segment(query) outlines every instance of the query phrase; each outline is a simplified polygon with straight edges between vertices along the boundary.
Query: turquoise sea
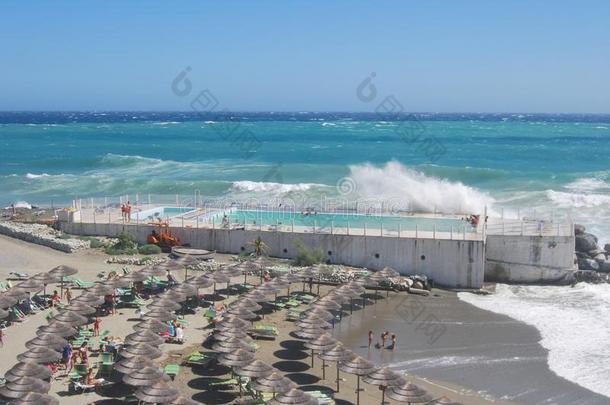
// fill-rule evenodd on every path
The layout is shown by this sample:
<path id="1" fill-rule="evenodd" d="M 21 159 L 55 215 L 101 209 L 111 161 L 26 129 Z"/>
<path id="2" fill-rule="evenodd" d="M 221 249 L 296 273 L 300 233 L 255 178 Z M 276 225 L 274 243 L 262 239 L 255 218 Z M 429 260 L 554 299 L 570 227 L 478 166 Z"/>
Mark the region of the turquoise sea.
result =
<path id="1" fill-rule="evenodd" d="M 375 114 L 321 113 L 244 113 L 199 115 L 191 113 L 0 113 L 0 204 L 5 205 L 18 201 L 44 205 L 68 203 L 74 198 L 116 196 L 124 194 L 191 195 L 197 190 L 205 197 L 247 198 L 334 197 L 387 200 L 416 209 L 449 212 L 482 212 L 486 205 L 491 213 L 508 215 L 518 210 L 536 210 L 536 215 L 567 214 L 586 224 L 604 240 L 610 239 L 610 117 L 606 115 L 424 114 L 401 116 L 380 116 Z"/>

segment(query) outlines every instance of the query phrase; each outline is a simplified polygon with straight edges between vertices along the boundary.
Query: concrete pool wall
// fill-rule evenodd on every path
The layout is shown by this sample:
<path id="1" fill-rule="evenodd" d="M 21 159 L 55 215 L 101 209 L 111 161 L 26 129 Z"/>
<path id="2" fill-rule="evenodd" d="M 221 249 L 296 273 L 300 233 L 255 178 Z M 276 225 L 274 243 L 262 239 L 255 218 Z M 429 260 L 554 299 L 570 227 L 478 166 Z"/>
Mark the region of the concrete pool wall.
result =
<path id="1" fill-rule="evenodd" d="M 405 274 L 424 274 L 440 285 L 459 288 L 479 288 L 483 285 L 485 256 L 485 248 L 483 240 L 459 240 L 349 235 L 278 232 L 261 230 L 240 230 L 170 227 L 172 233 L 180 238 L 181 242 L 195 248 L 234 254 L 250 251 L 248 243 L 260 236 L 269 247 L 271 256 L 290 259 L 294 259 L 297 253 L 295 244 L 298 240 L 311 247 L 321 248 L 331 263 L 341 264 L 378 270 L 389 266 Z M 155 226 L 111 223 L 77 223 L 63 222 L 59 224 L 63 231 L 71 234 L 82 235 L 115 237 L 122 232 L 128 232 L 139 243 L 144 243 Z"/>

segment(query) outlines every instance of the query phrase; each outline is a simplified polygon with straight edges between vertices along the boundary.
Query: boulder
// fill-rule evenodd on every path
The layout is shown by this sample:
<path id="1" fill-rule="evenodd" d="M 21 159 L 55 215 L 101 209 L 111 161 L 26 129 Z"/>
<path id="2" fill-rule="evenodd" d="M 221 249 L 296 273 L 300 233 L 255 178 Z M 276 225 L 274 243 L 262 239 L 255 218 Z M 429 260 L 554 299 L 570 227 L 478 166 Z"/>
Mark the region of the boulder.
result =
<path id="1" fill-rule="evenodd" d="M 574 224 L 574 231 L 575 235 L 584 234 L 586 229 L 584 225 L 578 224 Z"/>
<path id="2" fill-rule="evenodd" d="M 584 233 L 582 234 L 577 234 L 575 238 L 575 245 L 576 251 L 581 252 L 587 252 L 598 249 L 597 242 L 598 241 L 596 236 L 592 234 L 588 233 Z"/>
<path id="3" fill-rule="evenodd" d="M 599 263 L 599 271 L 602 272 L 610 273 L 610 261 L 606 261 Z"/>
<path id="4" fill-rule="evenodd" d="M 595 260 L 586 258 L 580 258 L 578 261 L 578 269 L 581 270 L 591 270 L 598 271 L 600 267 L 600 266 Z"/>
<path id="5" fill-rule="evenodd" d="M 608 243 L 604 245 L 604 248 L 605 252 L 610 253 L 610 243 Z"/>
<path id="6" fill-rule="evenodd" d="M 593 258 L 594 260 L 599 263 L 602 263 L 606 261 L 606 256 L 603 252 L 593 256 Z"/>

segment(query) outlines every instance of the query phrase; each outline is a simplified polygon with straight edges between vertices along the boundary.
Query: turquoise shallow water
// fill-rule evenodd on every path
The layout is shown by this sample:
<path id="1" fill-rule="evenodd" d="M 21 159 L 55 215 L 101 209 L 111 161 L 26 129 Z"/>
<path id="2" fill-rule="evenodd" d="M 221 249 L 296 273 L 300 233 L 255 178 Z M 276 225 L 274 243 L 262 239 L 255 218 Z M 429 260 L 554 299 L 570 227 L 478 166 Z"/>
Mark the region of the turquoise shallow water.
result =
<path id="1" fill-rule="evenodd" d="M 485 206 L 497 214 L 529 209 L 547 215 L 570 214 L 606 239 L 610 234 L 610 168 L 610 119 L 606 116 L 422 115 L 416 123 L 395 121 L 393 117 L 378 117 L 365 114 L 236 114 L 232 117 L 194 117 L 187 114 L 109 113 L 1 114 L 0 118 L 0 204 L 6 205 L 19 200 L 42 204 L 67 203 L 76 197 L 97 197 L 140 194 L 191 195 L 197 190 L 205 197 L 244 198 L 291 198 L 303 200 L 323 196 L 388 200 L 419 210 L 454 212 L 481 212 Z M 432 155 L 424 145 L 440 146 L 441 153 Z"/>

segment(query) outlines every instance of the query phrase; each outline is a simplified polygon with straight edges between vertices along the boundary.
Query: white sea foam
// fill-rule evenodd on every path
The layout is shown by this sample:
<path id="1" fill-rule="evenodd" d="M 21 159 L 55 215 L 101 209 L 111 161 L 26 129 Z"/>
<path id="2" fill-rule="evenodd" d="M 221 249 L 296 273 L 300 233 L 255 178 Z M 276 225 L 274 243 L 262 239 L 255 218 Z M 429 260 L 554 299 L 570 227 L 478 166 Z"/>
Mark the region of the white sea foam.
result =
<path id="1" fill-rule="evenodd" d="M 547 190 L 546 193 L 549 200 L 561 208 L 590 208 L 604 206 L 610 204 L 610 195 L 595 193 L 575 193 L 563 192 L 551 190 Z"/>
<path id="2" fill-rule="evenodd" d="M 565 186 L 568 189 L 576 191 L 584 191 L 582 192 L 594 191 L 602 189 L 610 189 L 610 184 L 603 180 L 599 178 L 594 177 L 592 178 L 582 178 L 570 183 Z"/>
<path id="3" fill-rule="evenodd" d="M 239 181 L 237 181 L 232 183 L 232 188 L 237 191 L 259 192 L 268 193 L 266 192 L 279 193 L 285 193 L 297 191 L 307 191 L 314 187 L 325 187 L 324 185 L 311 183 L 286 184 L 270 182 Z"/>
<path id="4" fill-rule="evenodd" d="M 580 283 L 573 287 L 539 286 L 511 286 L 498 284 L 495 294 L 487 296 L 464 293 L 458 293 L 460 299 L 483 309 L 506 315 L 536 327 L 542 336 L 540 344 L 549 351 L 548 358 L 549 368 L 560 376 L 595 392 L 610 397 L 610 387 L 607 383 L 607 366 L 610 362 L 610 318 L 607 313 L 610 302 L 610 284 L 593 285 L 584 283 Z"/>
<path id="5" fill-rule="evenodd" d="M 336 126 L 336 124 L 334 123 L 325 122 L 323 123 L 322 124 L 323 127 L 332 126 Z"/>
<path id="6" fill-rule="evenodd" d="M 50 175 L 46 173 L 36 174 L 31 173 L 27 173 L 25 177 L 29 179 L 35 179 L 45 177 L 50 177 Z"/>
<path id="7" fill-rule="evenodd" d="M 430 211 L 435 209 L 440 212 L 449 213 L 483 213 L 486 205 L 490 206 L 494 201 L 491 196 L 475 188 L 466 185 L 460 182 L 452 182 L 448 180 L 429 176 L 407 167 L 396 161 L 391 161 L 381 167 L 368 164 L 350 166 L 351 172 L 350 176 L 356 184 L 357 193 L 363 197 L 406 202 L 407 207 L 414 210 Z"/>

